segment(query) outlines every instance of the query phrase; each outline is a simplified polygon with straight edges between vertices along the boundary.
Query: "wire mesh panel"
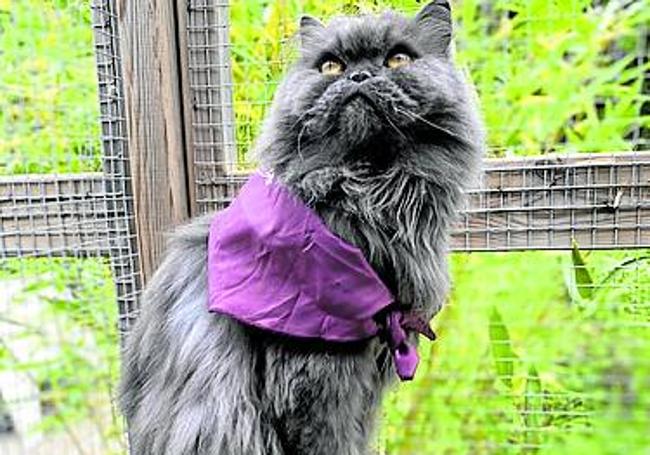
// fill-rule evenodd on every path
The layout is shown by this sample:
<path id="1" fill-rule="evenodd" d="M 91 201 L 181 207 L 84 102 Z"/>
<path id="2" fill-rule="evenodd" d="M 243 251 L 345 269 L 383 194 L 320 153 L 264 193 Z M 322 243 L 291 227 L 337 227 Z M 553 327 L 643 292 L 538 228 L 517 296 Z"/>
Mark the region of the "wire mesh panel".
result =
<path id="1" fill-rule="evenodd" d="M 456 251 L 487 251 L 533 249 L 567 249 L 575 241 L 584 248 L 599 249 L 650 246 L 650 153 L 627 153 L 580 156 L 563 156 L 521 159 L 497 160 L 488 163 L 483 185 L 471 193 L 469 206 L 456 227 L 453 246 Z"/>
<path id="2" fill-rule="evenodd" d="M 193 162 L 196 185 L 196 199 L 200 211 L 210 201 L 221 199 L 220 188 L 213 185 L 215 180 L 226 174 L 230 174 L 237 168 L 234 127 L 229 39 L 228 14 L 227 3 L 208 0 L 188 1 L 187 41 L 189 81 L 193 114 L 192 118 Z"/>
<path id="3" fill-rule="evenodd" d="M 647 250 L 584 253 L 576 249 L 575 253 L 547 252 L 491 253 L 455 255 L 452 259 L 454 289 L 448 306 L 434 322 L 441 339 L 431 346 L 421 345 L 425 357 L 421 374 L 413 383 L 400 385 L 386 403 L 380 444 L 387 454 L 485 453 L 506 454 L 513 453 L 580 454 L 646 453 L 650 443 L 648 431 L 650 399 L 648 392 L 650 335 L 648 312 L 650 308 L 650 275 Z"/>
<path id="4" fill-rule="evenodd" d="M 457 60 L 470 72 L 483 101 L 483 110 L 489 129 L 490 156 L 498 157 L 525 155 L 648 150 L 647 104 L 642 94 L 647 90 L 648 0 L 628 2 L 596 2 L 584 0 L 546 4 L 531 2 L 486 2 L 475 0 L 455 4 Z M 389 6 L 413 15 L 421 6 L 421 2 L 405 0 L 382 1 L 288 2 L 227 2 L 189 0 L 190 73 L 192 78 L 194 108 L 200 111 L 191 118 L 195 134 L 208 135 L 212 140 L 200 142 L 205 152 L 195 158 L 196 169 L 219 174 L 219 170 L 245 170 L 254 166 L 250 152 L 276 87 L 295 51 L 295 34 L 299 15 L 307 13 L 326 18 L 340 13 L 359 14 L 383 10 Z M 230 17 L 230 35 L 220 36 L 217 32 L 226 26 Z M 207 209 L 216 205 L 203 197 L 198 205 Z M 212 109 L 212 121 L 207 119 L 206 105 Z M 206 179 L 197 171 L 197 186 Z M 218 115 L 225 116 L 224 127 L 218 122 Z M 236 141 L 236 154 L 232 142 L 233 128 Z M 206 65 L 205 59 L 220 57 Z M 207 104 L 196 100 L 209 97 Z"/>
<path id="5" fill-rule="evenodd" d="M 457 61 L 469 72 L 480 96 L 489 135 L 489 160 L 480 186 L 471 192 L 469 203 L 453 233 L 453 250 L 464 253 L 451 257 L 454 287 L 449 304 L 435 321 L 441 339 L 431 346 L 423 345 L 425 361 L 417 380 L 394 391 L 385 407 L 377 445 L 383 454 L 479 453 L 645 453 L 650 446 L 648 377 L 650 282 L 647 250 L 639 249 L 650 246 L 650 154 L 648 107 L 648 32 L 650 3 L 646 0 L 624 2 L 580 0 L 565 2 L 534 2 L 465 0 L 453 3 L 456 22 Z M 250 152 L 277 85 L 296 50 L 294 35 L 302 12 L 323 18 L 342 13 L 361 14 L 391 7 L 413 15 L 423 4 L 417 1 L 239 2 L 189 0 L 187 33 L 194 113 L 190 119 L 196 139 L 194 163 L 198 213 L 224 208 L 231 201 L 254 164 Z"/>
<path id="6" fill-rule="evenodd" d="M 136 301 L 140 284 L 132 224 L 133 212 L 125 132 L 124 104 L 115 1 L 57 1 L 18 0 L 0 3 L 0 284 L 5 291 L 0 301 L 0 453 L 11 455 L 48 453 L 85 454 L 123 452 L 122 423 L 113 404 L 113 385 L 118 374 L 119 336 L 116 320 L 125 331 Z"/>
<path id="7" fill-rule="evenodd" d="M 109 249 L 117 293 L 119 313 L 119 330 L 125 333 L 134 319 L 137 309 L 138 297 L 142 286 L 138 258 L 137 244 L 134 223 L 134 211 L 127 134 L 124 91 L 118 25 L 117 6 L 115 2 L 108 0 L 97 0 L 93 5 L 93 26 L 95 38 L 95 46 L 103 146 L 103 170 L 106 192 L 110 196 L 107 200 L 108 233 L 110 240 Z"/>
<path id="8" fill-rule="evenodd" d="M 465 251 L 568 248 L 574 238 L 584 247 L 605 248 L 648 245 L 647 228 L 643 226 L 648 216 L 647 156 L 640 152 L 649 148 L 647 109 L 648 71 L 647 0 L 634 2 L 606 2 L 576 1 L 542 6 L 512 2 L 463 2 L 456 10 L 459 63 L 470 71 L 480 93 L 489 133 L 490 156 L 503 158 L 488 164 L 483 186 L 472 192 L 471 204 L 455 231 L 454 249 Z M 249 154 L 275 89 L 295 50 L 294 35 L 299 16 L 304 12 L 326 17 L 343 12 L 354 14 L 376 11 L 392 6 L 413 15 L 421 5 L 414 1 L 362 2 L 331 2 L 326 5 L 313 5 L 309 2 L 236 3 L 201 1 L 189 1 L 190 78 L 195 113 L 191 118 L 192 128 L 197 138 L 194 162 L 198 212 L 225 207 L 245 179 L 241 172 L 254 167 Z M 516 155 L 550 154 L 545 160 L 520 160 Z M 585 156 L 584 152 L 633 152 L 611 156 Z M 225 28 L 230 17 L 230 35 L 217 34 Z M 606 29 L 607 37 L 596 41 L 594 37 Z"/>

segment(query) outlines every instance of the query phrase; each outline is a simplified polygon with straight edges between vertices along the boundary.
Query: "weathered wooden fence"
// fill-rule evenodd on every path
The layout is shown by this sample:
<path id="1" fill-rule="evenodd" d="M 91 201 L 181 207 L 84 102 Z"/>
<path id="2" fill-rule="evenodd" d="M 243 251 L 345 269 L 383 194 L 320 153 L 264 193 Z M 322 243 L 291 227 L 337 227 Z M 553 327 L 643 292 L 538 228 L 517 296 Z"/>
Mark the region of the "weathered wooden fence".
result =
<path id="1" fill-rule="evenodd" d="M 619 153 L 565 157 L 550 157 L 504 160 L 488 160 L 482 186 L 472 191 L 469 204 L 454 231 L 453 248 L 457 251 L 503 251 L 537 249 L 570 249 L 572 238 L 584 249 L 614 249 L 650 246 L 650 153 Z M 72 251 L 110 254 L 110 219 L 92 214 L 104 211 L 107 199 L 123 197 L 121 193 L 109 193 L 104 175 L 86 174 L 11 177 L 0 180 L 2 212 L 2 234 L 3 250 L 6 256 L 66 255 Z M 159 171 L 139 173 L 140 186 L 135 203 L 142 215 L 138 220 L 140 241 L 147 246 L 145 266 L 149 272 L 158 259 L 166 230 L 187 218 L 189 180 L 169 181 Z M 222 208 L 229 202 L 246 179 L 244 174 L 222 174 L 197 183 L 204 195 L 199 204 L 192 206 L 194 213 Z M 157 157 L 141 165 L 150 167 Z"/>
<path id="2" fill-rule="evenodd" d="M 145 282 L 155 268 L 164 247 L 166 232 L 191 216 L 224 207 L 245 180 L 245 174 L 237 172 L 227 3 L 208 0 L 95 0 L 93 10 L 104 154 L 104 173 L 0 177 L 0 244 L 3 257 L 21 256 L 110 255 L 120 294 L 122 315 L 128 322 L 136 308 L 142 273 Z M 650 152 L 619 153 L 488 160 L 481 186 L 471 192 L 470 202 L 453 233 L 453 249 L 457 251 L 505 251 L 535 249 L 569 249 L 573 239 L 584 249 L 608 249 L 650 247 Z"/>
<path id="3" fill-rule="evenodd" d="M 246 174 L 238 170 L 227 2 L 218 0 L 93 0 L 93 19 L 103 146 L 102 173 L 0 177 L 0 258 L 27 257 L 109 257 L 117 290 L 121 330 L 126 332 L 137 314 L 140 289 L 153 272 L 164 249 L 166 232 L 193 216 L 226 207 L 246 179 Z M 583 154 L 488 160 L 480 186 L 471 191 L 468 205 L 453 232 L 453 250 L 463 252 L 571 249 L 574 240 L 584 250 L 650 247 L 650 152 L 613 152 L 594 155 Z"/>

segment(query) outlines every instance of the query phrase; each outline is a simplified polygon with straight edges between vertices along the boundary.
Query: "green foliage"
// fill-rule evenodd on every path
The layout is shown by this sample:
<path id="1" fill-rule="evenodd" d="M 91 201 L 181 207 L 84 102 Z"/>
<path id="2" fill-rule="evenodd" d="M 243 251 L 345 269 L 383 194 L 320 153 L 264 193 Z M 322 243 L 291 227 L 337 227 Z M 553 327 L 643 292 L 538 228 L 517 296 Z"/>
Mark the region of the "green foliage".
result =
<path id="1" fill-rule="evenodd" d="M 498 376 L 508 388 L 513 388 L 512 380 L 514 369 L 514 365 L 518 358 L 512 349 L 510 337 L 508 330 L 504 323 L 500 314 L 497 308 L 493 307 L 490 314 L 489 333 L 492 353 L 494 360 L 495 368 Z"/>
<path id="2" fill-rule="evenodd" d="M 641 28 L 650 22 L 650 0 L 631 2 L 607 2 L 605 6 L 592 6 L 592 0 L 521 1 L 503 0 L 492 2 L 480 0 L 462 0 L 455 3 L 457 59 L 469 72 L 478 90 L 488 131 L 491 150 L 494 155 L 613 151 L 630 150 L 636 145 L 630 139 L 635 129 L 650 127 L 650 116 L 641 112 L 642 103 L 649 101 L 649 95 L 642 92 L 643 76 L 650 66 L 639 58 L 637 42 L 641 37 Z M 274 89 L 294 51 L 296 25 L 302 12 L 325 18 L 336 14 L 373 12 L 390 7 L 413 13 L 422 5 L 416 1 L 338 0 L 327 2 L 272 0 L 258 0 L 247 2 L 233 2 L 231 9 L 235 108 L 239 158 L 244 160 L 256 135 Z"/>
<path id="3" fill-rule="evenodd" d="M 648 99 L 648 94 L 642 94 L 643 73 L 649 67 L 636 60 L 641 28 L 650 21 L 650 2 L 643 0 L 632 2 L 607 2 L 606 6 L 592 7 L 592 0 L 550 1 L 496 1 L 488 14 L 481 14 L 480 0 L 463 0 L 458 11 L 459 60 L 468 67 L 480 93 L 491 144 L 499 156 L 506 153 L 533 154 L 557 151 L 587 152 L 629 150 L 631 145 L 625 138 L 636 127 L 649 124 L 650 118 L 641 114 L 641 104 Z"/>
<path id="4" fill-rule="evenodd" d="M 13 330 L 0 339 L 0 369 L 21 372 L 41 390 L 41 403 L 48 410 L 38 429 L 48 432 L 64 431 L 74 435 L 78 423 L 91 424 L 101 439 L 106 450 L 119 448 L 121 439 L 121 422 L 111 411 L 111 386 L 117 379 L 119 359 L 119 340 L 116 328 L 117 314 L 116 298 L 109 268 L 104 260 L 59 259 L 7 260 L 0 261 L 0 281 L 5 289 L 9 289 L 9 306 L 0 318 L 1 324 L 10 324 Z"/>
<path id="5" fill-rule="evenodd" d="M 386 454 L 431 454 L 444 453 L 501 454 L 534 452 L 542 454 L 597 453 L 642 453 L 647 444 L 647 427 L 649 423 L 650 332 L 646 329 L 650 318 L 650 269 L 645 264 L 647 252 L 593 252 L 584 260 L 592 275 L 595 289 L 589 298 L 579 296 L 575 283 L 565 283 L 561 276 L 574 271 L 570 253 L 524 253 L 455 255 L 452 262 L 455 286 L 450 303 L 435 320 L 439 340 L 432 344 L 423 341 L 420 349 L 424 359 L 415 381 L 403 384 L 389 397 L 384 413 L 380 444 Z M 625 441 L 620 440 L 618 431 L 625 435 Z M 569 293 L 565 286 L 575 286 Z"/>
<path id="6" fill-rule="evenodd" d="M 577 243 L 573 239 L 571 256 L 574 274 L 576 288 L 580 296 L 586 299 L 592 298 L 594 286 L 589 270 Z"/>
<path id="7" fill-rule="evenodd" d="M 0 0 L 0 174 L 95 171 L 100 169 L 100 151 L 97 94 L 89 0 Z"/>

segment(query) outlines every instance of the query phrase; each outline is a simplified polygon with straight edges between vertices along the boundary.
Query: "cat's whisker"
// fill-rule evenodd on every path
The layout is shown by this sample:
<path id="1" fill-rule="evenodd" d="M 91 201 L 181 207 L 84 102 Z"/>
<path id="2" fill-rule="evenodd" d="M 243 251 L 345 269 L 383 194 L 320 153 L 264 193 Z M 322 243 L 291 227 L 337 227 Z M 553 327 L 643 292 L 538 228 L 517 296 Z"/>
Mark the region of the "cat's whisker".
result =
<path id="1" fill-rule="evenodd" d="M 307 124 L 304 124 L 302 127 L 297 139 L 297 153 L 301 161 L 304 162 L 305 160 L 303 155 L 302 154 L 301 145 L 302 137 L 307 127 Z"/>
<path id="2" fill-rule="evenodd" d="M 395 111 L 399 113 L 403 114 L 409 117 L 414 120 L 418 120 L 423 123 L 438 131 L 442 132 L 451 137 L 461 142 L 466 142 L 465 139 L 460 136 L 456 133 L 450 130 L 432 122 L 423 117 L 416 113 L 399 108 L 395 107 Z"/>
<path id="3" fill-rule="evenodd" d="M 291 129 L 295 128 L 305 117 L 311 113 L 311 110 L 307 110 L 299 116 L 293 124 L 292 123 Z"/>
<path id="4" fill-rule="evenodd" d="M 408 140 L 408 138 L 394 123 L 387 115 L 383 115 L 384 118 L 388 123 L 403 139 Z"/>
<path id="5" fill-rule="evenodd" d="M 301 161 L 306 162 L 303 153 L 302 155 L 303 136 L 307 128 L 307 124 L 303 124 L 300 132 L 297 138 L 297 153 Z M 312 143 L 323 139 L 331 132 L 334 127 L 330 126 L 322 133 L 316 137 L 307 139 L 306 143 Z M 323 147 L 321 147 L 321 151 L 323 151 Z"/>

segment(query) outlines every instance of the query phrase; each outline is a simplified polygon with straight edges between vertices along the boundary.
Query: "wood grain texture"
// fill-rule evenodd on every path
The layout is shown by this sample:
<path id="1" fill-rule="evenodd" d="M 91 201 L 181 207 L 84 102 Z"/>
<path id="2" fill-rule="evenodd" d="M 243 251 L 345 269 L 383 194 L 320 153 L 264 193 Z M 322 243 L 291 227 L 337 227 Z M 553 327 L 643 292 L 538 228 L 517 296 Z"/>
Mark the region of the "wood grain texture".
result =
<path id="1" fill-rule="evenodd" d="M 545 249 L 570 249 L 572 239 L 576 240 L 582 249 L 610 249 L 650 247 L 650 153 L 643 154 L 581 155 L 560 160 L 543 158 L 488 161 L 482 186 L 471 192 L 468 206 L 454 230 L 451 243 L 454 251 L 503 251 Z M 108 191 L 101 174 L 74 174 L 66 175 L 0 177 L 0 257 L 23 255 L 32 256 L 87 256 L 108 254 L 108 237 L 118 239 L 126 236 L 110 231 L 125 223 L 109 223 L 105 206 L 115 201 L 129 201 L 128 196 Z M 246 175 L 226 176 L 212 183 L 219 188 L 220 198 L 211 200 L 211 210 L 226 207 L 246 180 Z"/>
<path id="2" fill-rule="evenodd" d="M 105 182 L 101 174 L 92 174 L 17 176 L 0 178 L 0 258 L 23 256 L 24 257 L 51 257 L 70 256 L 75 257 L 108 256 L 109 248 L 109 224 L 106 207 L 108 202 L 124 195 L 107 193 Z"/>
<path id="3" fill-rule="evenodd" d="M 194 104 L 192 101 L 192 96 L 189 63 L 188 30 L 189 10 L 187 1 L 176 1 L 177 36 L 179 53 L 178 55 L 180 92 L 182 104 L 182 112 L 185 153 L 186 183 L 188 194 L 189 216 L 197 216 L 195 209 L 196 203 L 195 169 L 193 164 L 195 160 L 194 145 L 194 134 L 192 123 L 194 108 Z"/>
<path id="4" fill-rule="evenodd" d="M 142 272 L 146 282 L 157 266 L 165 246 L 165 233 L 188 218 L 190 214 L 186 166 L 179 64 L 179 52 L 176 31 L 176 3 L 172 0 L 121 0 L 118 17 L 121 40 L 121 49 L 127 112 L 128 136 L 137 229 Z"/>
<path id="5" fill-rule="evenodd" d="M 605 155 L 576 155 L 568 157 L 542 157 L 488 161 L 482 186 L 471 192 L 468 207 L 454 231 L 452 246 L 455 251 L 503 251 L 533 249 L 570 249 L 573 238 L 584 249 L 607 249 L 650 246 L 650 153 L 621 153 Z"/>

